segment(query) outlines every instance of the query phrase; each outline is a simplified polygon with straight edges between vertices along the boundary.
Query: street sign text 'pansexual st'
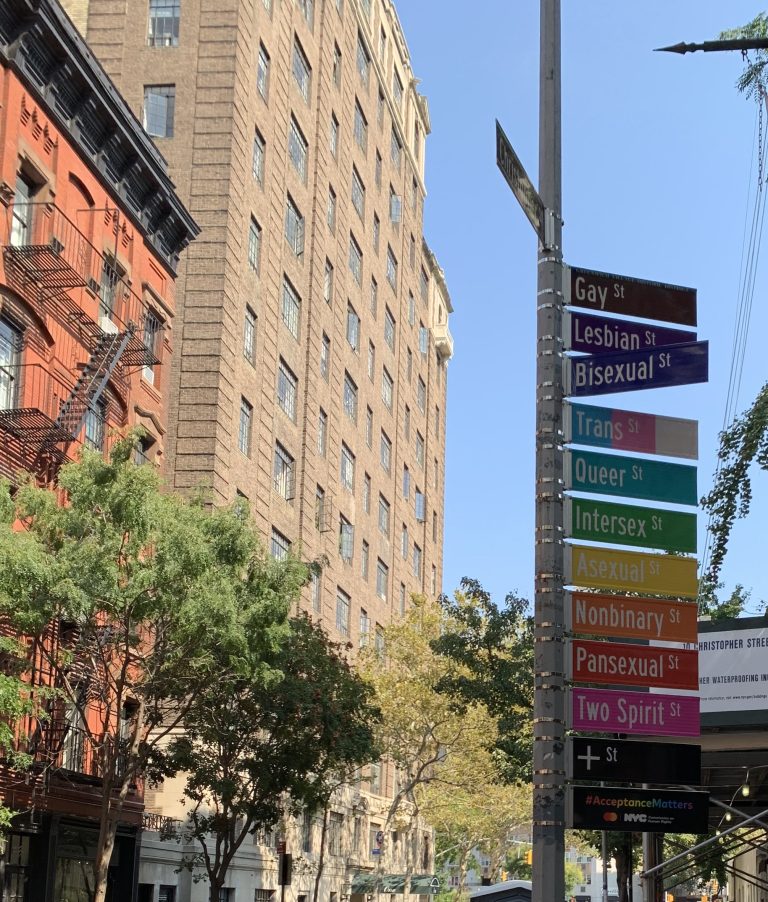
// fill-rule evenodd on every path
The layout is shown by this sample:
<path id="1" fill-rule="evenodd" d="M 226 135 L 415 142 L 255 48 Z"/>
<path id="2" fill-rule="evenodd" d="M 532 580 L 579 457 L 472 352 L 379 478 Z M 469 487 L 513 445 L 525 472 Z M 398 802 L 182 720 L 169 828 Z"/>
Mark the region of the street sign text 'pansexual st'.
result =
<path id="1" fill-rule="evenodd" d="M 668 417 L 645 413 L 569 402 L 564 405 L 564 429 L 566 442 L 609 449 L 692 459 L 698 459 L 698 424 L 696 420 Z"/>
<path id="2" fill-rule="evenodd" d="M 698 652 L 693 650 L 634 644 L 576 639 L 571 641 L 571 678 L 576 682 L 609 685 L 694 690 L 698 690 Z"/>

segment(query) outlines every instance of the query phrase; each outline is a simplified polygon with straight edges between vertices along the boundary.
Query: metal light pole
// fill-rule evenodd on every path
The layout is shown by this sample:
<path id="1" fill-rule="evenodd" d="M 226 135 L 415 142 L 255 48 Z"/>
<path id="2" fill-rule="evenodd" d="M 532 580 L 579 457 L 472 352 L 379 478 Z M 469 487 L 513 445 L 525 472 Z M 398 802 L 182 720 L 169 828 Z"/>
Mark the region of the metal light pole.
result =
<path id="1" fill-rule="evenodd" d="M 564 606 L 562 411 L 563 407 L 562 342 L 563 295 L 562 290 L 561 149 L 560 0 L 541 0 L 540 39 L 539 192 L 548 219 L 547 240 L 540 244 L 538 261 L 536 390 L 536 440 L 535 657 L 533 783 L 533 902 L 561 902 L 564 898 L 565 761 Z"/>

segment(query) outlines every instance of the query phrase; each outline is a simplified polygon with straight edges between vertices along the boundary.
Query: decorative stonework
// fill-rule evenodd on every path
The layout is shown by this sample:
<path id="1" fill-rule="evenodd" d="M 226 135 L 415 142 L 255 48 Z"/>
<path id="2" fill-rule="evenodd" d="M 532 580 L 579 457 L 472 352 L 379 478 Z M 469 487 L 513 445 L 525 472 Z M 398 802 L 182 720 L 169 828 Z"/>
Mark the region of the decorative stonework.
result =
<path id="1" fill-rule="evenodd" d="M 20 118 L 21 124 L 28 129 L 35 143 L 41 146 L 45 156 L 50 157 L 58 142 L 52 135 L 52 130 L 47 119 L 43 115 L 34 103 L 29 107 L 27 95 L 22 95 Z"/>

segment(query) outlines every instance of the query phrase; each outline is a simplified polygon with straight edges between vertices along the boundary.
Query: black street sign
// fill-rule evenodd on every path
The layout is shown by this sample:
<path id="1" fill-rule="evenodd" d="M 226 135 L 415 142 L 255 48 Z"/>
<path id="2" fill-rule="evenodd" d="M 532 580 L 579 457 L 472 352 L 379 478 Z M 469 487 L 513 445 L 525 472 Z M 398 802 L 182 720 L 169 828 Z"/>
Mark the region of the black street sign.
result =
<path id="1" fill-rule="evenodd" d="M 526 172 L 522 164 L 497 120 L 496 125 L 496 137 L 497 165 L 527 216 L 542 243 L 545 243 L 545 234 L 544 219 L 545 213 L 543 203 Z"/>
<path id="2" fill-rule="evenodd" d="M 695 289 L 578 268 L 570 267 L 570 277 L 564 280 L 566 304 L 583 308 L 599 313 L 612 313 L 691 326 L 698 324 L 696 307 L 697 293 Z"/>
<path id="3" fill-rule="evenodd" d="M 573 737 L 568 740 L 567 757 L 567 774 L 569 779 L 584 781 L 698 785 L 700 781 L 701 765 L 701 747 L 696 745 Z"/>
<path id="4" fill-rule="evenodd" d="M 566 826 L 575 829 L 592 829 L 624 832 L 705 833 L 708 829 L 709 794 L 705 792 L 689 792 L 665 790 L 645 790 L 611 786 L 607 787 L 574 785 L 567 788 L 567 803 Z"/>

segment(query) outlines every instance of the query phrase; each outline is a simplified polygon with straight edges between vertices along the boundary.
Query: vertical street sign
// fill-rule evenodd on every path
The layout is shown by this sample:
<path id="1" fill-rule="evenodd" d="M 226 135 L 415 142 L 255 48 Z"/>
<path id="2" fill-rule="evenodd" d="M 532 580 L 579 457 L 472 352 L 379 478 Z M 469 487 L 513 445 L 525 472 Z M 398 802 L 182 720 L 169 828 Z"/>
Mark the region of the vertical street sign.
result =
<path id="1" fill-rule="evenodd" d="M 692 459 L 698 459 L 698 422 L 694 420 L 668 417 L 632 411 L 569 402 L 565 404 L 564 426 L 566 442 L 602 448 Z"/>
<path id="2" fill-rule="evenodd" d="M 543 203 L 497 119 L 496 124 L 496 153 L 497 165 L 537 234 L 543 245 L 545 241 L 545 211 Z"/>

